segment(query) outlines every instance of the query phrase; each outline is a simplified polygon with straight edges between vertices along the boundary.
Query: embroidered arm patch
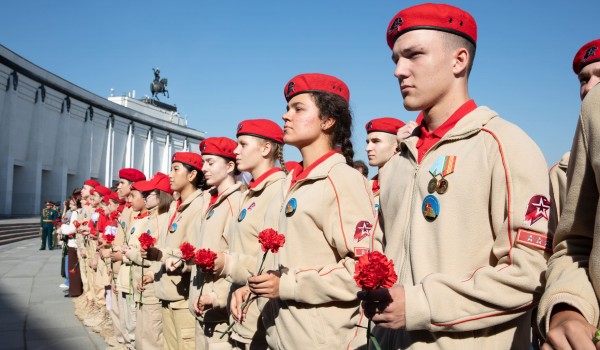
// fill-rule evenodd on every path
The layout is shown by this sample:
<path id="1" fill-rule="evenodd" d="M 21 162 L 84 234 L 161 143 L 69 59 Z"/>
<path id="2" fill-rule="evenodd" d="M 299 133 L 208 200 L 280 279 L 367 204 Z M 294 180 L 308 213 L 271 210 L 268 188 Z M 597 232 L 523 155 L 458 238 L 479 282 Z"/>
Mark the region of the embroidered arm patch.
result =
<path id="1" fill-rule="evenodd" d="M 551 253 L 553 250 L 552 243 L 552 239 L 540 233 L 523 229 L 519 229 L 516 239 L 516 242 L 538 249 L 542 249 Z"/>

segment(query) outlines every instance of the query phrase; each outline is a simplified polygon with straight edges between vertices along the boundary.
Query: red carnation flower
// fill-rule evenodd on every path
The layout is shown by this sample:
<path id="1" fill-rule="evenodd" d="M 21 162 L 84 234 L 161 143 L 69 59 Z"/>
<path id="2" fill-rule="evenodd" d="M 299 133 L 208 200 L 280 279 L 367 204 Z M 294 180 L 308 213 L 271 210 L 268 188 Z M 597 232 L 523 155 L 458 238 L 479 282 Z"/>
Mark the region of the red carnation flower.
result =
<path id="1" fill-rule="evenodd" d="M 277 253 L 279 249 L 284 245 L 285 241 L 285 235 L 279 234 L 276 230 L 268 228 L 264 230 L 259 233 L 258 238 L 260 244 L 261 242 L 261 247 L 263 252 L 272 251 L 270 252 Z"/>
<path id="2" fill-rule="evenodd" d="M 140 245 L 143 250 L 147 250 L 151 247 L 153 247 L 157 240 L 153 237 L 147 232 L 141 235 L 140 235 L 138 239 L 140 243 Z"/>
<path id="3" fill-rule="evenodd" d="M 111 234 L 105 234 L 104 237 L 105 242 L 106 240 L 106 244 L 110 244 L 114 241 L 115 237 L 115 235 Z"/>
<path id="4" fill-rule="evenodd" d="M 113 211 L 115 212 L 111 212 L 109 216 L 111 220 L 116 220 L 118 219 L 120 215 L 119 211 Z"/>
<path id="5" fill-rule="evenodd" d="M 73 227 L 74 225 L 76 229 L 80 227 L 78 226 L 82 225 L 76 220 L 73 221 Z"/>
<path id="6" fill-rule="evenodd" d="M 182 254 L 181 260 L 188 261 L 194 258 L 196 248 L 191 244 L 187 242 L 183 242 L 180 246 L 180 250 Z"/>
<path id="7" fill-rule="evenodd" d="M 390 288 L 397 282 L 398 277 L 395 271 L 393 262 L 380 252 L 374 251 L 361 256 L 356 264 L 354 278 L 358 286 L 365 290 L 374 290 L 378 288 Z"/>
<path id="8" fill-rule="evenodd" d="M 217 254 L 209 249 L 199 249 L 195 254 L 195 264 L 201 269 L 205 272 L 212 271 L 215 266 L 215 261 L 217 257 Z"/>

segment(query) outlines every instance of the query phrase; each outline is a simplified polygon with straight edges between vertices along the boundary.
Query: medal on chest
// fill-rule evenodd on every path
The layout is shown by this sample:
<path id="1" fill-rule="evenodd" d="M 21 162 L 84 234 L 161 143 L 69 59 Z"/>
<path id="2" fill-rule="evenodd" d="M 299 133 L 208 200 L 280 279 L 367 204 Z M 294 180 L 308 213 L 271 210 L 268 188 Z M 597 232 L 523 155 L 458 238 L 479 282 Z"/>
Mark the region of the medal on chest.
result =
<path id="1" fill-rule="evenodd" d="M 432 178 L 428 183 L 427 189 L 428 193 L 432 194 L 435 192 L 441 195 L 445 194 L 449 188 L 449 183 L 446 177 L 447 176 L 454 172 L 456 161 L 457 156 L 439 156 L 435 161 L 429 171 L 432 176 Z M 438 181 L 438 176 L 441 178 Z"/>

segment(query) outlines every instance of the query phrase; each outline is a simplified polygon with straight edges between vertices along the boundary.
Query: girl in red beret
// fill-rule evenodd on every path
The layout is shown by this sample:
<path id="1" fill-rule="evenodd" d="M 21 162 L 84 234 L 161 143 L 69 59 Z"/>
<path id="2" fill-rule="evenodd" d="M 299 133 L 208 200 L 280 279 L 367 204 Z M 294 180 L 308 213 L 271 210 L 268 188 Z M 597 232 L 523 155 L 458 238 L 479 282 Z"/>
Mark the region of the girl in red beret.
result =
<path id="1" fill-rule="evenodd" d="M 213 137 L 205 139 L 200 145 L 203 162 L 203 172 L 208 186 L 210 186 L 208 204 L 204 210 L 196 230 L 194 245 L 200 249 L 209 249 L 215 253 L 229 250 L 228 228 L 234 217 L 239 211 L 239 207 L 241 195 L 240 184 L 235 182 L 235 176 L 238 171 L 235 162 L 234 150 L 237 146 L 236 141 L 223 137 Z M 196 268 L 195 263 L 192 267 L 192 279 L 190 289 L 190 310 L 196 317 L 196 349 L 206 349 L 217 343 L 223 343 L 216 346 L 227 345 L 228 337 L 220 337 L 228 327 L 227 297 L 232 284 L 211 271 L 205 271 Z"/>
<path id="2" fill-rule="evenodd" d="M 231 329 L 230 343 L 237 349 L 267 349 L 265 330 L 260 320 L 260 312 L 255 301 L 242 311 L 241 306 L 249 296 L 249 290 L 246 284 L 248 277 L 257 273 L 257 259 L 262 253 L 258 238 L 259 233 L 264 227 L 265 214 L 280 209 L 282 202 L 282 187 L 286 176 L 283 155 L 283 130 L 277 123 L 263 118 L 239 122 L 237 130 L 237 146 L 234 151 L 238 169 L 250 173 L 252 177 L 247 190 L 244 192 L 240 208 L 229 228 L 229 253 L 219 253 L 215 269 L 217 274 L 221 274 L 233 282 L 232 290 L 237 290 L 233 294 L 230 308 L 232 317 L 229 322 L 234 324 Z M 218 296 L 226 303 L 229 292 Z M 283 169 L 276 167 L 277 161 Z"/>
<path id="3" fill-rule="evenodd" d="M 352 115 L 349 106 L 349 90 L 345 83 L 334 77 L 321 74 L 302 74 L 291 79 L 284 88 L 288 111 L 284 115 L 284 142 L 299 149 L 303 163 L 288 174 L 282 205 L 276 208 L 277 212 L 266 216 L 276 218 L 275 222 L 265 222 L 265 228 L 273 228 L 285 235 L 285 245 L 267 261 L 272 260 L 262 274 L 247 279 L 251 293 L 261 296 L 258 300 L 267 334 L 269 348 L 320 349 L 345 349 L 354 340 L 366 344 L 364 329 L 358 338 L 361 313 L 356 295 L 359 290 L 353 278 L 355 259 L 373 249 L 381 250 L 381 232 L 377 226 L 372 194 L 366 179 L 352 167 L 354 154 L 351 141 Z"/>
<path id="4" fill-rule="evenodd" d="M 172 202 L 167 215 L 168 219 L 159 231 L 159 237 L 155 246 L 141 252 L 142 257 L 148 260 L 161 262 L 161 268 L 155 273 L 154 284 L 155 295 L 162 303 L 163 331 L 164 349 L 192 349 L 195 345 L 195 320 L 188 310 L 188 303 L 190 279 L 190 270 L 181 265 L 175 268 L 167 263 L 168 257 L 180 255 L 179 247 L 185 242 L 191 243 L 194 239 L 196 224 L 201 216 L 205 203 L 202 187 L 206 184 L 202 171 L 202 160 L 199 154 L 192 152 L 178 152 L 173 155 L 171 169 L 169 176 L 170 189 L 179 193 L 181 197 L 176 201 Z"/>
<path id="5" fill-rule="evenodd" d="M 173 199 L 171 193 L 168 176 L 158 172 L 151 180 L 134 182 L 132 188 L 136 197 L 140 192 L 147 213 L 143 230 L 136 230 L 130 241 L 130 249 L 125 256 L 132 262 L 131 278 L 133 283 L 133 298 L 136 304 L 136 315 L 135 344 L 138 349 L 163 349 L 163 340 L 162 303 L 156 296 L 154 282 L 154 274 L 162 267 L 160 262 L 143 259 L 141 255 L 141 244 L 139 238 L 142 234 L 148 234 L 157 241 L 160 241 L 161 229 L 169 223 L 168 211 Z"/>

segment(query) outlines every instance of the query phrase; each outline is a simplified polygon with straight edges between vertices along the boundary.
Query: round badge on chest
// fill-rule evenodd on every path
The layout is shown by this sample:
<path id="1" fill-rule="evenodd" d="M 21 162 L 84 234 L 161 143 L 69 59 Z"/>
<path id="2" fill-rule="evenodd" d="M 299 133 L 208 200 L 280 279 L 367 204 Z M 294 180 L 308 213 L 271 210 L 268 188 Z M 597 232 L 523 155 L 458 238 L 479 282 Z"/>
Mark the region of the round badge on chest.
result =
<path id="1" fill-rule="evenodd" d="M 246 209 L 243 209 L 240 213 L 238 217 L 238 222 L 240 222 L 245 218 L 247 211 Z"/>
<path id="2" fill-rule="evenodd" d="M 440 205 L 439 201 L 435 196 L 431 195 L 427 195 L 424 199 L 422 205 L 422 212 L 426 220 L 430 222 L 435 221 L 438 216 L 440 212 Z"/>
<path id="3" fill-rule="evenodd" d="M 175 223 L 173 223 L 169 229 L 170 234 L 171 233 L 174 233 L 177 229 L 177 224 Z"/>
<path id="4" fill-rule="evenodd" d="M 295 212 L 297 208 L 297 201 L 295 198 L 291 198 L 286 205 L 285 211 L 285 215 L 288 217 L 291 217 Z"/>
<path id="5" fill-rule="evenodd" d="M 207 220 L 211 218 L 212 217 L 214 213 L 214 209 L 212 209 L 209 213 L 207 217 Z"/>

